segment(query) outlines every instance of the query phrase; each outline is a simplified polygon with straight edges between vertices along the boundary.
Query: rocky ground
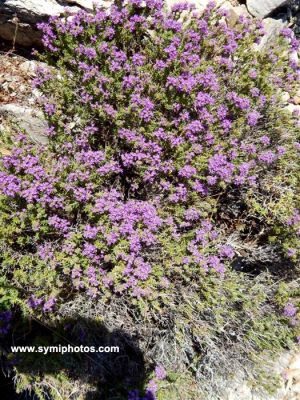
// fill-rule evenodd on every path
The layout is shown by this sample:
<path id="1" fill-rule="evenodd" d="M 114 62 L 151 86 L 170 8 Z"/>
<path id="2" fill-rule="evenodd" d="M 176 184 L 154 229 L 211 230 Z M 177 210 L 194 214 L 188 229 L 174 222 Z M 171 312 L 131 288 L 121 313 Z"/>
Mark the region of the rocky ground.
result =
<path id="1" fill-rule="evenodd" d="M 32 95 L 31 80 L 34 74 L 34 68 L 35 62 L 31 61 L 20 55 L 3 51 L 0 55 L 1 62 L 0 65 L 0 85 L 1 89 L 0 96 L 0 104 L 16 103 L 21 104 L 25 102 L 27 104 L 32 102 Z"/>
<path id="2" fill-rule="evenodd" d="M 37 62 L 33 60 L 29 60 L 22 56 L 9 51 L 0 53 L 0 144 L 1 142 L 1 136 L 5 137 L 8 132 L 12 132 L 20 128 L 25 129 L 30 135 L 32 140 L 46 143 L 46 139 L 44 132 L 47 127 L 47 123 L 44 119 L 42 112 L 38 109 L 37 101 L 39 93 L 32 89 L 31 82 L 34 75 Z M 5 145 L 1 144 L 0 149 L 1 153 L 5 152 Z"/>

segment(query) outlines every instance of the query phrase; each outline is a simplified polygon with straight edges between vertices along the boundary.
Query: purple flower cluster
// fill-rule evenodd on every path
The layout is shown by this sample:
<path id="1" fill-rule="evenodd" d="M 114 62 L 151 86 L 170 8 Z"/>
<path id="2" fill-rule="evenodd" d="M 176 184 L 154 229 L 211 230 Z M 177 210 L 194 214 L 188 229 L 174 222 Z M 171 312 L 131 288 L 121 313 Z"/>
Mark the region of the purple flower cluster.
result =
<path id="1" fill-rule="evenodd" d="M 162 365 L 157 365 L 155 368 L 155 377 L 154 379 L 150 379 L 148 383 L 146 392 L 144 396 L 141 396 L 140 391 L 138 390 L 134 390 L 129 392 L 128 396 L 128 400 L 156 400 L 157 398 L 156 394 L 158 390 L 158 386 L 157 382 L 166 379 L 167 375 L 166 371 L 165 370 Z"/>
<path id="2" fill-rule="evenodd" d="M 107 11 L 95 10 L 93 15 L 81 11 L 69 18 L 52 17 L 49 23 L 40 23 L 49 63 L 60 68 L 60 77 L 52 70 L 39 69 L 34 84 L 43 94 L 41 101 L 50 127 L 47 132 L 49 139 L 48 147 L 31 143 L 21 134 L 12 153 L 2 157 L 0 169 L 0 194 L 5 207 L 13 209 L 14 221 L 7 215 L 6 244 L 17 264 L 15 270 L 22 269 L 31 259 L 33 272 L 40 267 L 46 274 L 51 270 L 51 278 L 45 288 L 38 284 L 38 293 L 28 301 L 33 309 L 40 306 L 47 312 L 51 311 L 58 300 L 52 297 L 52 284 L 65 285 L 67 290 L 84 290 L 93 298 L 106 292 L 129 293 L 135 297 L 155 297 L 160 290 L 169 290 L 176 275 L 189 274 L 198 276 L 200 272 L 223 273 L 236 254 L 219 233 L 224 228 L 214 216 L 214 200 L 228 189 L 248 190 L 258 188 L 261 177 L 283 159 L 291 144 L 275 133 L 269 138 L 269 118 L 275 118 L 274 124 L 281 123 L 269 110 L 279 104 L 278 89 L 290 91 L 298 76 L 299 70 L 275 61 L 273 52 L 266 54 L 262 64 L 258 52 L 253 51 L 251 66 L 249 62 L 250 45 L 261 36 L 259 23 L 243 18 L 233 27 L 228 26 L 211 3 L 201 15 L 185 3 L 174 6 L 170 12 L 165 12 L 161 0 L 129 0 L 127 5 L 114 5 Z M 181 22 L 182 11 L 191 13 L 187 25 Z M 18 249 L 11 246 L 17 236 L 21 238 Z M 164 376 L 163 371 L 158 369 L 158 376 Z M 278 81 L 278 75 L 286 78 Z"/>
<path id="3" fill-rule="evenodd" d="M 31 295 L 27 301 L 27 305 L 33 310 L 38 309 L 42 310 L 44 312 L 52 312 L 55 306 L 57 299 L 52 296 L 48 298 L 38 298 L 34 295 Z"/>
<path id="4" fill-rule="evenodd" d="M 295 307 L 293 303 L 290 302 L 286 304 L 284 308 L 284 315 L 287 317 L 293 317 L 295 316 L 297 312 L 297 308 Z"/>
<path id="5" fill-rule="evenodd" d="M 164 380 L 167 376 L 166 370 L 162 367 L 164 366 L 159 365 L 155 367 L 155 375 L 158 380 Z"/>
<path id="6" fill-rule="evenodd" d="M 292 302 L 288 302 L 285 306 L 283 311 L 283 315 L 288 318 L 289 318 L 291 326 L 295 326 L 299 324 L 299 320 L 297 316 L 298 309 Z"/>

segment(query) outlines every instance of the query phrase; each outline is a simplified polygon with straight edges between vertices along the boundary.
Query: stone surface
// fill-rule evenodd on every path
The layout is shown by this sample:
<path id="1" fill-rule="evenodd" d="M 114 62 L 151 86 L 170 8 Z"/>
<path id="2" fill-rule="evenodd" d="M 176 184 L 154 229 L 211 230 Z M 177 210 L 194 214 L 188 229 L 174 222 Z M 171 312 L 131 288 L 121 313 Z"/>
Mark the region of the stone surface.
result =
<path id="1" fill-rule="evenodd" d="M 274 39 L 278 36 L 281 30 L 286 26 L 287 26 L 287 21 L 280 19 L 266 18 L 263 23 L 264 23 L 264 28 L 265 34 L 262 39 L 259 45 L 258 44 L 255 49 L 262 50 L 270 45 Z"/>
<path id="2" fill-rule="evenodd" d="M 27 107 L 17 104 L 5 104 L 0 106 L 0 115 L 3 121 L 2 124 L 4 126 L 8 124 L 16 124 L 17 127 L 24 129 L 31 139 L 36 142 L 44 144 L 47 144 L 48 140 L 45 134 L 48 127 L 48 125 L 44 117 L 42 112 L 33 108 Z"/>
<path id="3" fill-rule="evenodd" d="M 19 67 L 20 71 L 26 74 L 27 75 L 31 76 L 35 76 L 35 71 L 37 67 L 37 63 L 35 61 L 31 60 L 27 60 L 22 63 L 21 63 Z"/>
<path id="4" fill-rule="evenodd" d="M 262 394 L 252 391 L 246 383 L 243 383 L 243 377 L 241 372 L 236 374 L 241 375 L 241 380 L 235 384 L 230 382 L 221 400 L 300 400 L 300 352 L 287 352 L 282 354 L 272 368 L 273 372 L 282 377 L 280 388 L 272 395 Z"/>
<path id="5" fill-rule="evenodd" d="M 22 23 L 18 24 L 18 29 L 16 33 L 16 26 L 12 18 L 7 17 L 9 16 L 0 15 L 0 37 L 5 40 L 13 42 L 14 37 L 16 37 L 15 43 L 24 47 L 39 46 L 41 43 L 41 37 L 42 37 L 41 33 L 37 30 L 31 25 L 27 23 Z"/>
<path id="6" fill-rule="evenodd" d="M 94 6 L 94 5 L 100 7 L 104 6 L 105 7 L 110 3 L 109 1 L 95 0 L 65 0 L 65 3 L 72 6 L 75 5 L 82 8 L 86 10 L 93 10 Z"/>
<path id="7" fill-rule="evenodd" d="M 245 5 L 234 6 L 228 1 L 226 1 L 222 6 L 222 8 L 227 9 L 229 13 L 226 19 L 227 19 L 229 26 L 233 27 L 238 21 L 241 15 L 242 16 L 247 17 L 251 17 Z"/>
<path id="8" fill-rule="evenodd" d="M 64 12 L 64 7 L 59 4 L 54 0 L 1 0 L 0 5 L 1 9 L 1 13 L 12 15 L 17 14 L 17 16 L 22 22 L 26 22 L 30 24 L 34 24 L 44 17 L 48 17 L 52 15 L 58 15 Z"/>
<path id="9" fill-rule="evenodd" d="M 288 2 L 288 0 L 247 0 L 247 7 L 250 14 L 256 17 L 263 18 L 264 18 L 280 7 L 286 5 Z"/>
<path id="10" fill-rule="evenodd" d="M 0 0 L 0 37 L 8 41 L 12 41 L 15 39 L 16 44 L 27 47 L 33 46 L 37 46 L 41 44 L 41 33 L 37 30 L 36 25 L 39 22 L 46 20 L 51 16 L 60 15 L 66 13 L 71 15 L 81 9 L 91 11 L 94 3 L 98 7 L 103 7 L 107 8 L 112 2 L 109 0 L 65 0 L 61 1 L 51 0 Z"/>
<path id="11" fill-rule="evenodd" d="M 288 102 L 290 99 L 290 94 L 287 92 L 283 92 L 281 98 L 284 103 L 288 103 Z"/>
<path id="12" fill-rule="evenodd" d="M 41 41 L 41 33 L 36 28 L 36 24 L 41 21 L 45 20 L 52 15 L 59 15 L 64 12 L 64 7 L 60 5 L 54 0 L 0 0 L 0 37 L 8 41 L 12 41 L 15 39 L 16 44 L 27 47 L 40 45 Z"/>
<path id="13" fill-rule="evenodd" d="M 34 69 L 36 64 L 42 64 L 35 61 L 30 61 L 19 55 L 2 53 L 0 56 L 0 104 L 5 104 L 14 103 L 28 105 L 29 100 L 33 102 L 37 100 L 32 89 L 32 79 L 34 76 Z"/>
<path id="14" fill-rule="evenodd" d="M 290 104 L 288 106 L 284 108 L 286 110 L 292 113 L 296 113 L 300 115 L 300 105 Z"/>
<path id="15" fill-rule="evenodd" d="M 300 86 L 299 89 L 297 91 L 295 96 L 294 96 L 292 100 L 295 105 L 300 105 Z"/>

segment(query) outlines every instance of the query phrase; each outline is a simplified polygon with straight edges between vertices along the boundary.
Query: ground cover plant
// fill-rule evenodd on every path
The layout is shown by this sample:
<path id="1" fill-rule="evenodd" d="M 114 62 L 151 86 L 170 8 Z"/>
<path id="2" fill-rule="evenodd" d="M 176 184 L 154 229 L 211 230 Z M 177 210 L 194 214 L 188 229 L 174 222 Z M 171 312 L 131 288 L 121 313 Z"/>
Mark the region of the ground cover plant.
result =
<path id="1" fill-rule="evenodd" d="M 242 17 L 233 28 L 227 23 L 226 12 L 211 2 L 203 13 L 196 12 L 190 4 L 179 3 L 168 12 L 160 0 L 130 0 L 127 5 L 116 3 L 109 11 L 95 10 L 92 15 L 82 12 L 67 18 L 54 18 L 40 26 L 44 33 L 45 54 L 40 56 L 50 67 L 39 67 L 34 84 L 42 93 L 40 100 L 49 124 L 48 145 L 32 144 L 25 133 L 20 131 L 10 154 L 2 156 L 0 171 L 1 321 L 1 335 L 7 335 L 14 321 L 9 309 L 53 324 L 65 317 L 83 316 L 101 318 L 108 328 L 114 328 L 117 319 L 127 332 L 138 334 L 149 382 L 136 389 L 130 379 L 124 380 L 122 389 L 98 390 L 99 398 L 139 398 L 178 399 L 220 398 L 227 380 L 236 378 L 239 370 L 257 387 L 272 391 L 277 387 L 268 372 L 272 357 L 299 342 L 298 308 L 299 296 L 300 215 L 299 210 L 299 115 L 292 115 L 283 108 L 283 92 L 294 94 L 300 75 L 298 66 L 289 55 L 300 47 L 289 28 L 266 50 L 258 51 L 257 46 L 264 34 L 262 23 Z M 49 383 L 46 378 L 36 386 L 36 376 L 20 375 L 19 388 L 32 387 L 41 398 L 58 398 L 56 391 L 40 390 L 50 384 L 61 386 L 61 374 Z M 23 366 L 20 360 L 15 367 L 17 377 Z"/>

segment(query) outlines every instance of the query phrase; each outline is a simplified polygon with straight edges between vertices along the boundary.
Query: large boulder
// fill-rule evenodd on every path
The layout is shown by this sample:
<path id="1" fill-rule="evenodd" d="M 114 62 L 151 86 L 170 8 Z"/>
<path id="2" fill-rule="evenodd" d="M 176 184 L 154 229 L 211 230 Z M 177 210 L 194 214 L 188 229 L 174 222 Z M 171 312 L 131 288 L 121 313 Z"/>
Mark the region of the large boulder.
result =
<path id="1" fill-rule="evenodd" d="M 8 41 L 15 41 L 15 43 L 24 46 L 38 46 L 41 42 L 41 33 L 36 28 L 37 23 L 48 18 L 52 15 L 59 15 L 64 12 L 64 7 L 60 5 L 54 0 L 0 0 L 0 37 Z"/>
<path id="2" fill-rule="evenodd" d="M 0 37 L 5 40 L 14 42 L 19 45 L 28 47 L 33 46 L 37 46 L 41 44 L 41 33 L 37 30 L 36 25 L 39 22 L 47 20 L 51 16 L 66 14 L 72 14 L 82 9 L 89 11 L 92 10 L 94 4 L 98 7 L 107 7 L 112 2 L 109 0 L 65 0 L 61 1 L 51 0 L 0 0 Z"/>
<path id="3" fill-rule="evenodd" d="M 256 17 L 263 18 L 264 18 L 280 7 L 285 5 L 290 1 L 288 0 L 247 0 L 247 7 L 250 14 Z"/>
<path id="4" fill-rule="evenodd" d="M 64 7 L 59 4 L 54 0 L 38 0 L 40 1 L 32 0 L 1 0 L 1 14 L 5 14 L 11 16 L 16 15 L 22 22 L 27 23 L 34 24 L 45 17 L 48 17 L 52 15 L 58 15 L 64 12 Z"/>

